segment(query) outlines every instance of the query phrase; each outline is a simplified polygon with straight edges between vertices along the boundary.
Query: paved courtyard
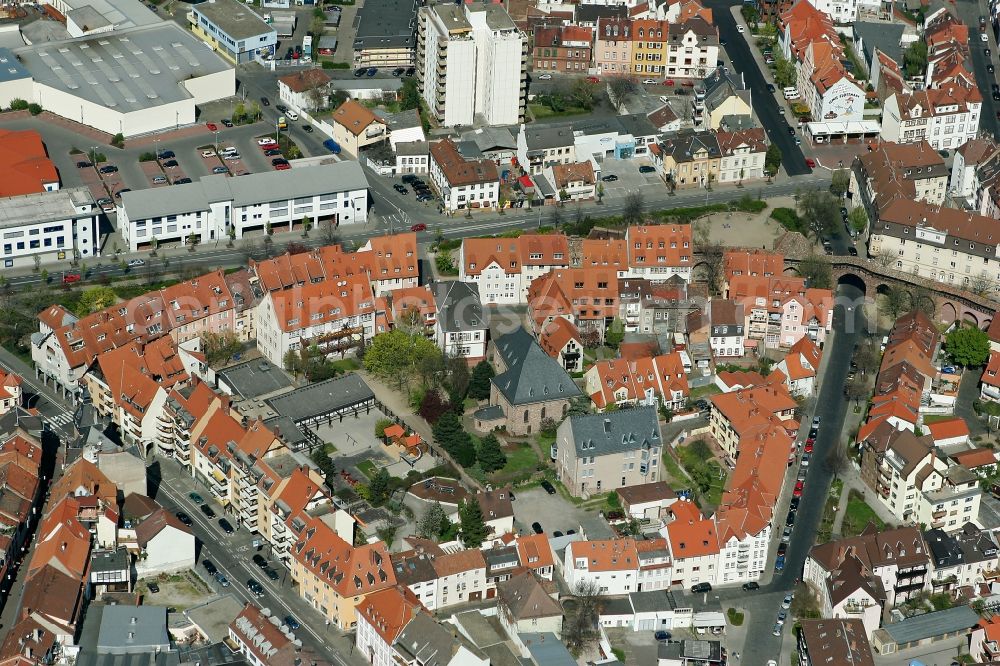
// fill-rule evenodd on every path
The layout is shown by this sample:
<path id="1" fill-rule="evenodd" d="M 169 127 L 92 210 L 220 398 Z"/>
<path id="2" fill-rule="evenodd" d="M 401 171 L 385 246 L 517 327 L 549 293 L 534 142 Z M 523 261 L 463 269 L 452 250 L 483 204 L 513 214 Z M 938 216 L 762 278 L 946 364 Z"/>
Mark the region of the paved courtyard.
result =
<path id="1" fill-rule="evenodd" d="M 598 539 L 613 538 L 614 534 L 606 522 L 594 511 L 585 511 L 565 500 L 558 494 L 550 495 L 543 489 L 539 487 L 515 492 L 514 513 L 516 526 L 524 533 L 532 533 L 531 524 L 536 521 L 541 524 L 546 534 L 550 536 L 555 531 L 565 532 L 570 529 L 580 531 L 581 527 L 589 539 Z"/>

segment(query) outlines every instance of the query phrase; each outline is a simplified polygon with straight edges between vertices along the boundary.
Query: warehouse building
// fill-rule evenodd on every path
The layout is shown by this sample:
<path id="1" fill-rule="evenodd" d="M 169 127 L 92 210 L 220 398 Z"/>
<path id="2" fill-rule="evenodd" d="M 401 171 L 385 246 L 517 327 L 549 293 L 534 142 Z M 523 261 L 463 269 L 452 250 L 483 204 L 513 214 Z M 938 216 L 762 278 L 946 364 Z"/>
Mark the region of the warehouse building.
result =
<path id="1" fill-rule="evenodd" d="M 211 175 L 189 184 L 125 192 L 118 207 L 118 227 L 131 252 L 150 248 L 153 237 L 160 243 L 205 243 L 243 237 L 247 232 L 262 231 L 269 225 L 274 232 L 291 230 L 307 216 L 313 223 L 364 224 L 367 218 L 368 183 L 358 162 L 346 162 L 251 174 L 234 178 L 226 175 Z"/>
<path id="2" fill-rule="evenodd" d="M 71 260 L 75 258 L 86 259 L 100 256 L 100 211 L 87 187 L 74 187 L 48 192 L 28 194 L 0 199 L 0 257 L 3 269 L 32 266 L 36 256 L 41 263 Z"/>
<path id="3" fill-rule="evenodd" d="M 126 137 L 168 129 L 196 122 L 196 105 L 235 95 L 235 70 L 172 21 L 160 23 L 55 42 L 44 42 L 11 50 L 0 48 L 0 105 L 6 107 L 16 98 L 38 103 L 52 113 L 114 135 L 120 133 Z"/>

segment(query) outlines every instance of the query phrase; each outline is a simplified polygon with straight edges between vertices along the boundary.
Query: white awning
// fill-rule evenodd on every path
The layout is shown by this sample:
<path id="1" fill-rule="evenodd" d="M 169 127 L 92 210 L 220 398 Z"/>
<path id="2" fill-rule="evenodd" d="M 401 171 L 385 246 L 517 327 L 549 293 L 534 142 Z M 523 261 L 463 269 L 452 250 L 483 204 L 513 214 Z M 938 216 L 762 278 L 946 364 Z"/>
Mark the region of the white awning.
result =
<path id="1" fill-rule="evenodd" d="M 693 627 L 698 628 L 705 628 L 725 626 L 726 622 L 723 612 L 699 612 L 694 614 L 692 622 Z"/>
<path id="2" fill-rule="evenodd" d="M 824 136 L 850 134 L 868 134 L 880 132 L 880 125 L 878 121 L 868 120 L 861 121 L 848 121 L 812 122 L 806 123 L 807 131 L 813 136 Z"/>

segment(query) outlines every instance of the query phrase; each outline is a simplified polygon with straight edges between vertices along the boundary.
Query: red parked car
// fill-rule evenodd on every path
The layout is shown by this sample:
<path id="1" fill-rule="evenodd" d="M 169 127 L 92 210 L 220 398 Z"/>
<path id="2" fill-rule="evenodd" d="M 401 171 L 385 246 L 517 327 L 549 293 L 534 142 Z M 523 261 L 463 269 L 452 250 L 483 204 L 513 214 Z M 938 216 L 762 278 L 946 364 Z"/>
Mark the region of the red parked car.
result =
<path id="1" fill-rule="evenodd" d="M 427 227 L 425 223 L 418 223 L 411 226 L 411 232 L 417 232 L 426 231 Z"/>
<path id="2" fill-rule="evenodd" d="M 664 85 L 669 86 L 674 86 L 676 82 L 672 79 L 667 79 L 664 81 Z"/>
<path id="3" fill-rule="evenodd" d="M 804 452 L 807 453 L 811 453 L 813 452 L 814 444 L 812 440 L 807 440 L 804 447 Z"/>
<path id="4" fill-rule="evenodd" d="M 588 76 L 587 78 L 586 76 L 586 81 L 595 84 L 599 83 L 601 81 L 597 78 L 599 77 L 592 76 Z"/>
<path id="5" fill-rule="evenodd" d="M 79 282 L 83 277 L 78 273 L 66 273 L 63 275 L 62 282 L 65 284 L 69 284 Z"/>
<path id="6" fill-rule="evenodd" d="M 807 167 L 811 168 L 811 169 L 816 167 L 816 165 L 815 161 L 811 158 L 806 158 L 805 160 Z"/>
<path id="7" fill-rule="evenodd" d="M 797 481 L 793 491 L 793 496 L 798 497 L 802 496 L 804 486 L 804 482 L 800 480 L 801 481 Z"/>
<path id="8" fill-rule="evenodd" d="M 207 122 L 206 125 L 207 129 L 211 131 L 216 131 L 218 128 L 216 124 L 215 123 Z"/>

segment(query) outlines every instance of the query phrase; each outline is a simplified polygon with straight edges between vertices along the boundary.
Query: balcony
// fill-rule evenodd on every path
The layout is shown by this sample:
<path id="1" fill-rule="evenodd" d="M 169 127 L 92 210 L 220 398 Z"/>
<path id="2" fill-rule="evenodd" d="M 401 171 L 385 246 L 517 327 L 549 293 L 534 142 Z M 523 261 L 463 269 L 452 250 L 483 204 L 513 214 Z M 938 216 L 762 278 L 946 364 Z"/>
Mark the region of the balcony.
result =
<path id="1" fill-rule="evenodd" d="M 844 611 L 849 614 L 856 615 L 864 614 L 867 609 L 871 607 L 870 605 L 865 605 L 854 603 L 847 603 L 844 607 Z"/>

